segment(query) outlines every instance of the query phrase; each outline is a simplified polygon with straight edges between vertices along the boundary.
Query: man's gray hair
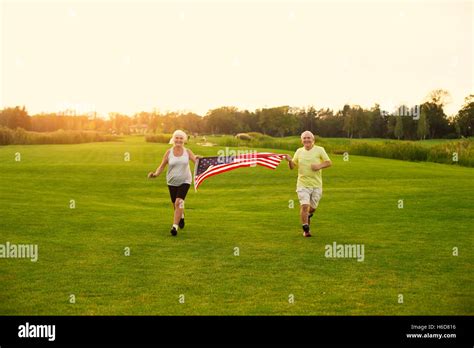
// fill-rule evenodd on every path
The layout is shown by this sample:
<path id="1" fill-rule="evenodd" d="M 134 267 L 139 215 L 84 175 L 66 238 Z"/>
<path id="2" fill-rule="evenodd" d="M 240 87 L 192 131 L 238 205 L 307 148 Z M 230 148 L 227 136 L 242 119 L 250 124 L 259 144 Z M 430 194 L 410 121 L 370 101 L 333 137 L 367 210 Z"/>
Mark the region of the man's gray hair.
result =
<path id="1" fill-rule="evenodd" d="M 309 135 L 313 140 L 315 139 L 314 134 L 310 131 L 304 131 L 301 135 L 301 139 L 303 139 L 303 137 Z"/>

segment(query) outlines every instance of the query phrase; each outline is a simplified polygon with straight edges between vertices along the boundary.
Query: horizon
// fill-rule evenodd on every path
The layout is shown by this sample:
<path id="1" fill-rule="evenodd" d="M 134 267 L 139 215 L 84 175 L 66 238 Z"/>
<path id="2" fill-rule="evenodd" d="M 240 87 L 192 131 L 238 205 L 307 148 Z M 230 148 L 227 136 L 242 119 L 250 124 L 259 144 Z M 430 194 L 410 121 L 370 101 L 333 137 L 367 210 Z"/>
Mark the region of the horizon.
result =
<path id="1" fill-rule="evenodd" d="M 315 111 L 323 110 L 327 110 L 331 112 L 335 115 L 342 110 L 345 105 L 341 108 L 334 109 L 327 107 L 316 107 L 313 105 L 302 106 L 280 105 L 264 107 L 251 110 L 238 108 L 233 105 L 225 105 L 209 110 L 202 114 L 197 113 L 189 110 L 159 110 L 157 107 L 150 111 L 144 110 L 137 111 L 129 114 L 117 112 L 109 112 L 105 114 L 100 114 L 96 112 L 92 111 L 81 113 L 72 109 L 61 112 L 48 111 L 34 114 L 29 113 L 28 108 L 24 105 L 17 105 L 13 106 L 8 106 L 4 108 L 25 108 L 25 109 L 29 117 L 38 116 L 48 116 L 51 114 L 56 114 L 56 116 L 81 117 L 85 116 L 90 117 L 96 117 L 104 119 L 110 119 L 110 116 L 114 114 L 118 114 L 132 118 L 139 115 L 141 113 L 153 113 L 157 116 L 166 116 L 169 114 L 174 114 L 178 116 L 193 114 L 200 117 L 206 117 L 209 112 L 216 109 L 225 108 L 237 108 L 237 112 L 246 112 L 254 113 L 259 110 L 283 107 L 289 107 L 290 109 L 297 109 L 306 110 L 313 107 Z M 353 108 L 356 107 L 360 107 L 364 110 L 369 110 L 378 105 L 381 112 L 381 116 L 385 117 L 390 116 L 399 116 L 400 111 L 402 116 L 407 116 L 402 113 L 408 113 L 412 112 L 411 106 L 407 105 L 398 105 L 394 108 L 390 109 L 384 109 L 379 103 L 375 103 L 370 107 L 366 108 L 358 104 L 346 104 Z M 446 115 L 449 120 L 456 115 Z M 416 106 L 421 106 L 421 104 L 417 104 Z"/>

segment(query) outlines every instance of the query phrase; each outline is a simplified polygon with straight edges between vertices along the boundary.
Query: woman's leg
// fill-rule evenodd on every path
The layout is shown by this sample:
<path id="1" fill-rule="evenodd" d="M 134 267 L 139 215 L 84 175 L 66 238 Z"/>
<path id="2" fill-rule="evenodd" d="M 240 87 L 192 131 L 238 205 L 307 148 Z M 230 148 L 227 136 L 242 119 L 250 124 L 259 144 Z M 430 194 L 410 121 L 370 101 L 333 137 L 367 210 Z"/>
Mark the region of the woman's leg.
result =
<path id="1" fill-rule="evenodd" d="M 172 202 L 174 211 L 173 216 L 173 225 L 171 230 L 171 234 L 174 235 L 176 235 L 178 227 L 178 223 L 174 222 L 175 220 L 174 215 L 175 217 L 176 211 L 176 203 L 178 191 L 178 187 L 176 186 L 172 186 L 168 185 L 171 201 Z"/>
<path id="2" fill-rule="evenodd" d="M 174 217 L 173 224 L 174 224 L 178 225 L 181 219 L 184 212 L 184 200 L 180 198 L 177 198 L 174 204 Z"/>
<path id="3" fill-rule="evenodd" d="M 185 227 L 184 214 L 185 205 L 184 204 L 185 199 L 190 186 L 189 184 L 182 184 L 178 189 L 176 197 L 175 208 L 174 223 L 179 225 L 181 229 Z"/>
<path id="4" fill-rule="evenodd" d="M 184 201 L 180 198 L 176 198 L 176 202 L 174 202 L 174 211 L 173 224 L 179 224 L 179 220 L 181 220 L 181 216 L 183 215 L 184 209 Z"/>
<path id="5" fill-rule="evenodd" d="M 188 190 L 190 186 L 189 184 L 184 184 L 180 186 L 168 186 L 171 200 L 173 204 L 174 213 L 173 214 L 173 225 L 171 230 L 171 234 L 176 237 L 178 228 L 184 228 L 184 200 L 186 196 Z"/>

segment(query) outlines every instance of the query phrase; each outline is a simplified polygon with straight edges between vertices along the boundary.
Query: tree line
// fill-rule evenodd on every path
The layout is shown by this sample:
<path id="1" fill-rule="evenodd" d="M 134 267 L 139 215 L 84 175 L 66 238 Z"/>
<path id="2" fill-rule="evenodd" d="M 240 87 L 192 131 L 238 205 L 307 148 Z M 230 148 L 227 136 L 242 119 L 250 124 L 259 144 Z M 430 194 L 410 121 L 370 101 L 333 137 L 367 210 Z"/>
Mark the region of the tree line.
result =
<path id="1" fill-rule="evenodd" d="M 164 113 L 155 112 L 140 112 L 131 116 L 118 113 L 109 113 L 109 120 L 91 115 L 65 115 L 53 113 L 29 116 L 25 107 L 11 107 L 0 110 L 0 125 L 11 129 L 22 128 L 29 131 L 48 132 L 59 130 L 88 130 L 101 131 L 113 134 L 154 133 L 171 133 L 176 129 L 182 129 L 192 134 L 233 134 L 249 132 L 256 132 L 279 137 L 299 134 L 304 130 L 309 130 L 322 137 L 392 138 L 413 140 L 420 139 L 469 137 L 474 135 L 474 94 L 465 98 L 465 103 L 454 117 L 449 117 L 444 113 L 444 108 L 449 99 L 449 93 L 444 90 L 433 90 L 420 107 L 420 112 L 417 118 L 407 116 L 385 115 L 379 104 L 367 109 L 357 105 L 345 105 L 338 112 L 327 108 L 281 106 L 258 109 L 254 111 L 242 110 L 232 106 L 226 106 L 210 110 L 203 116 L 193 113 L 168 112 Z"/>

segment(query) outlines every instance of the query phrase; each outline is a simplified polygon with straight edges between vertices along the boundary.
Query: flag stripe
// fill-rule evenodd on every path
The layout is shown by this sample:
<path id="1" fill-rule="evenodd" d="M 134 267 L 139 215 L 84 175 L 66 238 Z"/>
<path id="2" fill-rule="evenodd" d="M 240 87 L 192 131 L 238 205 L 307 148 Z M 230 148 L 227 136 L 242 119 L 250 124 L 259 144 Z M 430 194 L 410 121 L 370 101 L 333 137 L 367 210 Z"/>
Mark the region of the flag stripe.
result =
<path id="1" fill-rule="evenodd" d="M 225 172 L 230 171 L 237 168 L 245 166 L 246 165 L 240 165 L 237 167 L 224 167 L 217 171 L 210 171 L 200 176 L 197 180 L 197 187 L 199 186 L 202 181 L 209 177 L 220 174 Z M 248 166 L 250 166 L 249 164 Z"/>
<path id="2" fill-rule="evenodd" d="M 200 182 L 204 179 L 210 176 L 212 176 L 208 174 L 216 173 L 212 175 L 218 174 L 223 172 L 241 167 L 247 167 L 259 165 L 267 167 L 267 168 L 276 169 L 276 166 L 270 165 L 269 164 L 259 160 L 255 162 L 249 162 L 243 163 L 245 162 L 224 165 L 216 166 L 210 169 L 198 176 L 196 176 L 196 181 Z"/>
<path id="3" fill-rule="evenodd" d="M 248 162 L 246 163 L 238 163 L 222 165 L 213 167 L 200 175 L 196 177 L 197 183 L 198 181 L 198 186 L 205 178 L 221 173 L 241 167 L 250 166 L 253 164 Z"/>
<path id="4" fill-rule="evenodd" d="M 195 174 L 194 185 L 196 190 L 202 182 L 209 177 L 242 167 L 250 167 L 259 165 L 271 169 L 275 169 L 286 155 L 264 152 L 266 153 L 256 153 L 244 154 L 236 156 L 230 156 L 223 159 L 216 157 L 201 158 L 200 161 L 207 161 L 205 162 L 200 162 L 199 167 L 196 173 L 198 173 L 204 169 L 208 165 L 206 169 L 198 175 Z M 219 163 L 222 162 L 229 161 L 228 163 Z M 203 167 L 201 167 L 201 163 L 203 163 Z M 218 163 L 220 164 L 212 164 L 214 163 Z"/>

